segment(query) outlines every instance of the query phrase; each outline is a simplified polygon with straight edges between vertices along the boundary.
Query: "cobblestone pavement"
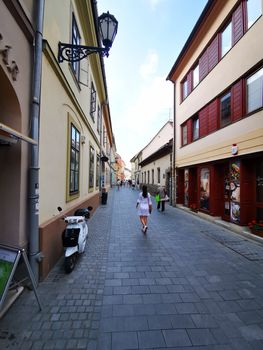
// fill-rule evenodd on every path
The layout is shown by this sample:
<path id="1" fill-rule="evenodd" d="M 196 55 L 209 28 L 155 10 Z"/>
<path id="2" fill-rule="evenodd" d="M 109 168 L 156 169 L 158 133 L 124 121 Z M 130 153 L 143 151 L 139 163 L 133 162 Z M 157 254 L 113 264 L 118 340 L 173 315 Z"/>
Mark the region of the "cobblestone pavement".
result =
<path id="1" fill-rule="evenodd" d="M 110 192 L 107 205 L 99 207 L 90 221 L 90 233 L 85 254 L 81 256 L 74 271 L 67 276 L 63 270 L 63 258 L 51 272 L 46 280 L 39 285 L 38 292 L 44 308 L 40 313 L 34 292 L 25 290 L 8 312 L 0 321 L 0 349 L 84 349 L 89 350 L 158 349 L 239 350 L 263 350 L 263 246 L 216 225 L 178 209 L 168 206 L 163 214 L 154 209 L 149 221 L 149 227 L 146 237 L 141 231 L 135 208 L 138 191 L 126 188 L 120 190 L 114 189 Z"/>

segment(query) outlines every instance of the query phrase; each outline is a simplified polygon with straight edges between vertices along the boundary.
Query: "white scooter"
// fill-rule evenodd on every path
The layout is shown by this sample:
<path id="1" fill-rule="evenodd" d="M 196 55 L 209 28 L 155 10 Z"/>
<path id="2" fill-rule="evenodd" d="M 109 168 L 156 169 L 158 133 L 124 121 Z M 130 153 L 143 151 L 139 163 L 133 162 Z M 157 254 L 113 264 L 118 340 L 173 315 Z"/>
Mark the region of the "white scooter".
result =
<path id="1" fill-rule="evenodd" d="M 62 234 L 62 238 L 63 246 L 65 250 L 65 259 L 64 263 L 65 271 L 67 273 L 71 273 L 75 266 L 77 257 L 79 254 L 84 252 L 86 244 L 86 241 L 88 237 L 88 226 L 87 222 L 90 217 L 90 211 L 94 208 L 90 206 L 87 208 L 83 208 L 75 210 L 74 216 L 66 216 L 62 218 L 67 224 L 66 228 Z M 58 211 L 62 211 L 62 207 L 58 207 Z"/>

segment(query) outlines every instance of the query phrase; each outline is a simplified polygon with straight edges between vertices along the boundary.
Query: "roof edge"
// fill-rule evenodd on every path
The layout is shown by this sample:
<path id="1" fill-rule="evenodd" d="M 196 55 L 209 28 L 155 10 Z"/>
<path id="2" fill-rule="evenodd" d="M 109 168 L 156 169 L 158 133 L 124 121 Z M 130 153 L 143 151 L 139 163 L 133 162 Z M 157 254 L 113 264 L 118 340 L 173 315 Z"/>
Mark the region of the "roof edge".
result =
<path id="1" fill-rule="evenodd" d="M 188 38 L 186 42 L 178 56 L 175 62 L 166 79 L 167 80 L 173 81 L 172 79 L 172 75 L 184 56 L 194 37 L 195 37 L 208 13 L 210 12 L 215 4 L 216 0 L 208 0 L 208 1 L 203 10 L 193 29 Z"/>

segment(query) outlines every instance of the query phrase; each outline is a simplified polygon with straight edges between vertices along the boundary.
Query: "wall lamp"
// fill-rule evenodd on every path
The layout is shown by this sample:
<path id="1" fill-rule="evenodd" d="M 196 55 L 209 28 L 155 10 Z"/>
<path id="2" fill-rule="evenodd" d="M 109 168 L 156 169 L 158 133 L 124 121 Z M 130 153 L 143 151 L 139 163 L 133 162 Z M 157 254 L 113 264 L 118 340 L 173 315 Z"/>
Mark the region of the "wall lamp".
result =
<path id="1" fill-rule="evenodd" d="M 108 57 L 110 49 L 117 33 L 118 26 L 118 22 L 113 15 L 108 12 L 98 17 L 99 33 L 104 47 L 96 47 L 79 45 L 69 44 L 59 42 L 58 47 L 58 62 L 60 63 L 64 61 L 77 62 L 85 58 L 89 55 L 95 53 L 99 53 L 103 55 Z"/>

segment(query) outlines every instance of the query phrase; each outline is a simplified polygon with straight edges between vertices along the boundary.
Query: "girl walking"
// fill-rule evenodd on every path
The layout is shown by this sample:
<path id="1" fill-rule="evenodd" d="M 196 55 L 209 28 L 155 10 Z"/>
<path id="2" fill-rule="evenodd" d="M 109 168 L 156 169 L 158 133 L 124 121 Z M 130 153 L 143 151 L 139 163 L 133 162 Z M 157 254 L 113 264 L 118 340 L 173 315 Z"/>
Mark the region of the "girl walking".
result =
<path id="1" fill-rule="evenodd" d="M 138 208 L 138 213 L 140 220 L 140 221 L 142 224 L 142 229 L 143 233 L 146 233 L 148 226 L 147 227 L 148 221 L 148 217 L 151 213 L 152 209 L 152 203 L 150 194 L 147 191 L 147 186 L 143 184 L 142 191 L 139 195 L 136 206 L 137 210 Z"/>

